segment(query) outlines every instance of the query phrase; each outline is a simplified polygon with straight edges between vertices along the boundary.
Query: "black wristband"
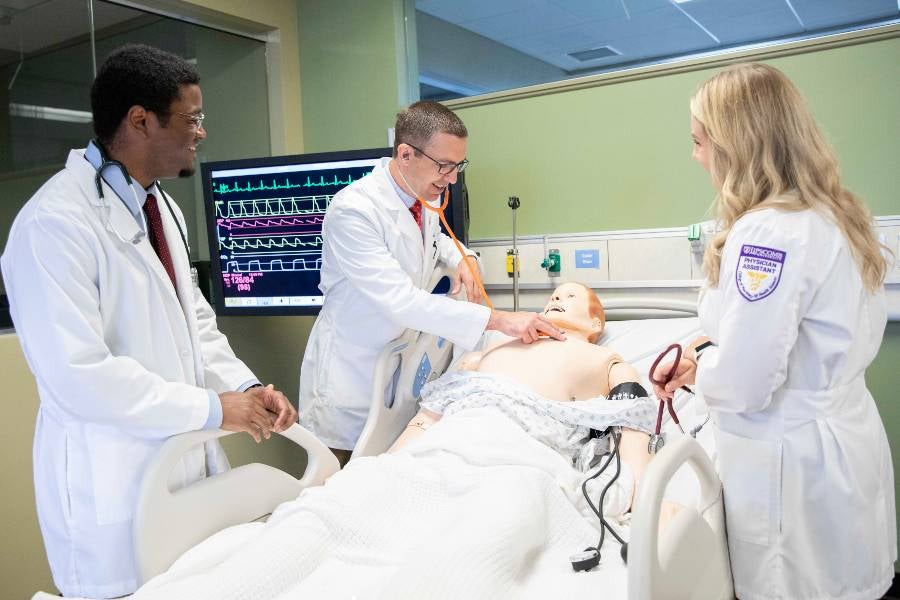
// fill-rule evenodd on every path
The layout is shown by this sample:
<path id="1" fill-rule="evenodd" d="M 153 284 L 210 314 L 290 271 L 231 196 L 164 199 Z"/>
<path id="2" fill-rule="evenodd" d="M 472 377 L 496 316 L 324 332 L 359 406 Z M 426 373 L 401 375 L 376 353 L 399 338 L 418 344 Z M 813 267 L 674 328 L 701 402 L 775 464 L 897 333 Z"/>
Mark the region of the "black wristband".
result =
<path id="1" fill-rule="evenodd" d="M 703 351 L 710 347 L 716 345 L 711 341 L 707 340 L 694 348 L 695 357 L 699 360 L 700 357 Z"/>
<path id="2" fill-rule="evenodd" d="M 624 382 L 617 385 L 610 390 L 608 397 L 609 400 L 618 400 L 642 398 L 650 397 L 647 392 L 638 382 Z"/>

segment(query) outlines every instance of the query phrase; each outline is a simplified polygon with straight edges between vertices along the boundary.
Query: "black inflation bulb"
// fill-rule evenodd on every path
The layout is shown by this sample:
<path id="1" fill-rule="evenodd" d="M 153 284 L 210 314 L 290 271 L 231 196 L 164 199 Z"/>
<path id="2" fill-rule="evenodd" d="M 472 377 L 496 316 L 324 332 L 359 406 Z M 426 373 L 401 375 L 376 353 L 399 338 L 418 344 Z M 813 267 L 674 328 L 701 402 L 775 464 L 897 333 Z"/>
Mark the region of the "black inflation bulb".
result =
<path id="1" fill-rule="evenodd" d="M 570 560 L 574 571 L 589 571 L 598 565 L 600 561 L 600 552 L 595 548 L 588 548 L 583 551 L 570 556 Z"/>

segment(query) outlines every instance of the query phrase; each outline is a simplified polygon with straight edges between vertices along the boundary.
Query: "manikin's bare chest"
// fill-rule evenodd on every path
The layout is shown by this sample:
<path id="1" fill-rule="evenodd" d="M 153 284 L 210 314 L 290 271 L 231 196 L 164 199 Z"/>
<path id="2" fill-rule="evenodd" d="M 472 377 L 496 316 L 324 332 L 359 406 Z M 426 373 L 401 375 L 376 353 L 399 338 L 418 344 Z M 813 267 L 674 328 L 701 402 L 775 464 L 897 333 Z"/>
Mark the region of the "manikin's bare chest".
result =
<path id="1" fill-rule="evenodd" d="M 550 339 L 542 339 L 529 345 L 516 340 L 500 346 L 485 353 L 478 365 L 479 372 L 500 374 L 524 384 L 545 398 L 563 401 L 587 399 L 608 393 L 608 364 L 614 355 L 610 350 L 574 338 L 563 342 Z"/>

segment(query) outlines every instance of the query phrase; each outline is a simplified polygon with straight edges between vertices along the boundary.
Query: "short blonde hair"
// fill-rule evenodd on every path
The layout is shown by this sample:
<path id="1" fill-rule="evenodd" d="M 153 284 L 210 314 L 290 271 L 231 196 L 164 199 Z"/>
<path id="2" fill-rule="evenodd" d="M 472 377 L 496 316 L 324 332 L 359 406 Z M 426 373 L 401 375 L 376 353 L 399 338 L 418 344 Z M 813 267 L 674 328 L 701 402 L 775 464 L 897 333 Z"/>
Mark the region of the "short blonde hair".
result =
<path id="1" fill-rule="evenodd" d="M 837 157 L 818 127 L 805 101 L 796 86 L 780 71 L 768 65 L 756 63 L 743 63 L 726 68 L 702 84 L 690 101 L 691 115 L 701 123 L 710 141 L 710 167 L 712 178 L 720 189 L 713 208 L 723 230 L 712 239 L 705 255 L 703 267 L 709 284 L 714 287 L 718 284 L 722 250 L 731 227 L 746 212 L 766 207 L 796 211 L 810 208 L 818 211 L 836 223 L 848 241 L 866 288 L 873 292 L 882 284 L 887 270 L 887 259 L 873 229 L 871 214 L 862 201 L 842 185 Z"/>

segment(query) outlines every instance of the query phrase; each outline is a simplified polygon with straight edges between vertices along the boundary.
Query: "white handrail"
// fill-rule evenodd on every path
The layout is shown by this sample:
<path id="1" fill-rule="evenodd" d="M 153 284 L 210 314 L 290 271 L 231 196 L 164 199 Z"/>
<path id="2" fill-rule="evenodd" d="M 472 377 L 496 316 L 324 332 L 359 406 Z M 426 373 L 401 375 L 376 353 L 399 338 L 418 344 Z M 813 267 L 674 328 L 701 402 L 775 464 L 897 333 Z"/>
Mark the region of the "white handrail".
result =
<path id="1" fill-rule="evenodd" d="M 256 463 L 241 466 L 201 480 L 182 489 L 170 492 L 168 482 L 171 472 L 188 450 L 208 441 L 234 433 L 222 430 L 202 430 L 173 436 L 165 442 L 149 464 L 141 484 L 133 526 L 136 565 L 140 584 L 168 568 L 181 553 L 210 535 L 228 526 L 252 521 L 270 513 L 277 504 L 297 497 L 302 489 L 320 484 L 339 469 L 338 460 L 330 450 L 308 430 L 295 424 L 281 434 L 306 450 L 308 457 L 304 476 L 299 480 L 276 468 Z"/>
<path id="2" fill-rule="evenodd" d="M 654 458 L 646 468 L 638 488 L 632 516 L 631 535 L 628 546 L 628 592 L 630 600 L 661 600 L 679 598 L 733 598 L 733 592 L 727 550 L 721 483 L 711 462 L 702 447 L 691 436 L 673 438 Z M 670 480 L 685 463 L 690 466 L 700 483 L 700 497 L 696 507 L 685 507 L 662 533 L 659 528 L 660 509 L 666 487 Z M 661 536 L 666 542 L 660 543 Z"/>

